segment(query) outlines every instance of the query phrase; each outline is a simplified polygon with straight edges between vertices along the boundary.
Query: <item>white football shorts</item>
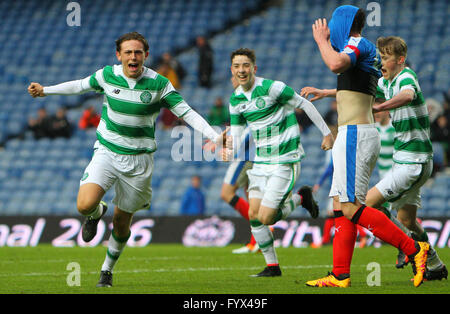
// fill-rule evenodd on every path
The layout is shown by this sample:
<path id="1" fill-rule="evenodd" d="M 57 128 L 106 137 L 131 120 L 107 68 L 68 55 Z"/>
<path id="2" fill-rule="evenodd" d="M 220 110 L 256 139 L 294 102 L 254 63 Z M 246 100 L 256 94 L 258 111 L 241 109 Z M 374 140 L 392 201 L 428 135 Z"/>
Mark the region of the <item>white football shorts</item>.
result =
<path id="1" fill-rule="evenodd" d="M 122 210 L 129 213 L 133 213 L 139 210 L 149 208 L 152 195 L 151 182 L 153 167 L 153 154 L 148 154 L 128 155 L 118 154 L 111 151 L 104 146 L 100 144 L 96 150 L 80 181 L 80 185 L 88 183 L 94 183 L 99 185 L 107 192 L 115 183 L 115 196 L 112 202 Z"/>
<path id="2" fill-rule="evenodd" d="M 379 133 L 373 124 L 366 124 L 362 125 L 347 125 L 339 127 L 337 136 L 332 150 L 333 168 L 334 166 L 332 183 L 329 197 L 339 196 L 339 202 L 354 202 L 357 198 L 360 203 L 364 204 L 368 190 L 370 176 L 376 164 L 381 145 Z"/>
<path id="3" fill-rule="evenodd" d="M 290 197 L 296 181 L 300 173 L 300 162 L 295 163 L 279 164 L 263 164 L 255 163 L 251 169 L 247 171 L 249 179 L 249 199 L 255 198 L 262 199 L 261 205 L 275 209 L 282 207 L 285 201 Z"/>
<path id="4" fill-rule="evenodd" d="M 240 160 L 235 160 L 230 163 L 228 168 L 224 177 L 224 183 L 239 187 L 246 187 L 248 184 L 248 179 L 247 170 L 251 169 L 254 163 L 250 161 Z"/>
<path id="5" fill-rule="evenodd" d="M 424 185 L 431 175 L 434 161 L 430 160 L 426 163 L 422 164 L 404 164 L 394 163 L 392 167 L 385 176 L 376 186 L 376 187 L 386 200 L 390 202 L 392 209 L 398 209 L 405 205 L 414 205 L 420 208 L 421 206 L 420 188 Z"/>

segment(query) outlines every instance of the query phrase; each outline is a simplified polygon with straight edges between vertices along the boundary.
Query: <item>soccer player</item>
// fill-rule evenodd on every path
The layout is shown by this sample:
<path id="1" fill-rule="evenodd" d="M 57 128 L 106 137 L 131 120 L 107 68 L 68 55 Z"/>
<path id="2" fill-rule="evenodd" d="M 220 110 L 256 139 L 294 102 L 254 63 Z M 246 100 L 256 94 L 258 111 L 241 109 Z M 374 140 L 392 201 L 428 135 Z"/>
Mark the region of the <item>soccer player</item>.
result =
<path id="1" fill-rule="evenodd" d="M 391 168 L 393 164 L 393 157 L 395 137 L 395 129 L 392 125 L 389 110 L 384 111 L 379 111 L 374 114 L 375 119 L 377 123 L 376 125 L 381 137 L 381 149 L 378 161 L 378 167 L 380 179 L 384 179 Z M 434 249 L 430 245 L 430 249 L 427 264 L 427 269 L 425 273 L 425 279 L 429 280 L 445 278 L 447 277 L 447 271 L 442 262 L 440 262 Z M 428 239 L 425 230 L 420 226 L 420 222 L 416 219 L 420 229 L 424 230 L 422 234 L 417 235 L 410 230 L 397 219 L 391 212 L 391 206 L 388 200 L 381 205 L 373 207 L 381 208 L 395 224 L 407 234 L 417 239 Z M 409 263 L 408 257 L 400 250 L 399 250 L 396 262 L 396 268 L 402 268 Z M 398 54 L 406 57 L 407 46 L 399 37 L 395 41 L 399 50 L 405 50 L 403 51 L 397 51 Z M 378 87 L 377 88 L 377 102 L 385 99 L 384 90 L 379 86 L 385 78 L 380 78 Z M 391 43 L 395 43 L 393 38 Z M 384 40 L 380 39 L 380 43 Z M 398 73 L 401 72 L 400 68 Z"/>
<path id="2" fill-rule="evenodd" d="M 300 142 L 300 132 L 298 123 L 294 112 L 295 108 L 302 108 L 324 136 L 320 147 L 325 150 L 332 149 L 333 139 L 331 132 L 315 107 L 307 100 L 297 94 L 293 89 L 282 82 L 256 77 L 256 58 L 253 50 L 241 48 L 231 53 L 231 73 L 239 84 L 230 98 L 230 121 L 232 142 L 228 141 L 224 153 L 224 161 L 235 151 L 246 125 L 250 127 L 256 148 L 256 155 L 252 169 L 247 172 L 249 179 L 249 216 L 252 233 L 264 256 L 267 267 L 263 271 L 253 276 L 262 277 L 281 276 L 281 271 L 273 243 L 273 235 L 269 227 L 277 221 L 285 218 L 300 204 L 309 211 L 316 218 L 318 214 L 318 207 L 312 197 L 312 189 L 308 187 L 302 187 L 299 192 L 292 195 L 292 190 L 300 172 L 300 161 L 304 156 L 304 152 Z"/>
<path id="3" fill-rule="evenodd" d="M 94 146 L 94 154 L 81 179 L 77 200 L 77 208 L 80 214 L 86 217 L 82 227 L 82 237 L 85 242 L 92 241 L 97 231 L 97 224 L 108 208 L 102 200 L 105 193 L 115 184 L 113 228 L 109 241 L 105 260 L 101 268 L 100 279 L 97 286 L 104 287 L 112 287 L 112 271 L 130 236 L 130 223 L 135 212 L 149 207 L 152 195 L 151 180 L 153 169 L 153 154 L 156 150 L 155 131 L 155 121 L 161 108 L 168 108 L 178 117 L 216 143 L 223 140 L 224 133 L 218 135 L 205 120 L 190 107 L 173 87 L 169 80 L 143 65 L 149 54 L 149 46 L 147 41 L 140 33 L 132 32 L 123 35 L 116 40 L 116 56 L 120 64 L 105 67 L 86 78 L 46 87 L 34 82 L 29 85 L 28 91 L 32 97 L 43 97 L 49 95 L 70 95 L 93 91 L 105 94 L 101 119 L 97 129 L 97 140 Z"/>
<path id="4" fill-rule="evenodd" d="M 339 208 L 335 208 L 335 217 L 336 231 L 333 244 L 333 270 L 327 277 L 309 281 L 305 285 L 316 287 L 350 287 L 350 268 L 356 235 L 356 224 L 363 226 L 380 239 L 400 249 L 410 257 L 415 272 L 414 285 L 419 286 L 423 281 L 429 245 L 424 242 L 416 242 L 410 238 L 380 211 L 365 204 L 370 176 L 379 154 L 380 146 L 380 137 L 374 125 L 372 110 L 380 71 L 380 61 L 374 44 L 361 36 L 365 21 L 365 14 L 363 10 L 351 5 L 344 5 L 335 9 L 328 28 L 326 19 L 317 19 L 312 27 L 313 36 L 326 66 L 334 73 L 338 74 L 336 90 L 311 90 L 304 95 L 311 93 L 316 97 L 332 96 L 336 97 L 338 108 L 338 133 L 332 154 L 334 169 L 330 196 L 339 202 Z"/>
<path id="5" fill-rule="evenodd" d="M 428 242 L 427 234 L 423 228 L 417 220 L 417 210 L 421 205 L 420 190 L 431 175 L 433 166 L 432 162 L 433 152 L 430 137 L 430 126 L 428 112 L 421 90 L 416 73 L 405 65 L 407 54 L 407 46 L 404 40 L 399 37 L 391 36 L 378 38 L 377 45 L 381 55 L 383 76 L 378 80 L 377 97 L 386 101 L 373 106 L 374 112 L 389 112 L 392 117 L 392 124 L 395 130 L 393 158 L 393 166 L 382 178 L 378 184 L 369 190 L 366 200 L 368 206 L 375 207 L 381 207 L 384 202 L 389 201 L 391 208 L 397 210 L 397 219 L 412 232 L 413 237 L 422 241 Z M 447 270 L 434 249 L 430 248 L 425 277 L 428 280 L 447 278 Z"/>

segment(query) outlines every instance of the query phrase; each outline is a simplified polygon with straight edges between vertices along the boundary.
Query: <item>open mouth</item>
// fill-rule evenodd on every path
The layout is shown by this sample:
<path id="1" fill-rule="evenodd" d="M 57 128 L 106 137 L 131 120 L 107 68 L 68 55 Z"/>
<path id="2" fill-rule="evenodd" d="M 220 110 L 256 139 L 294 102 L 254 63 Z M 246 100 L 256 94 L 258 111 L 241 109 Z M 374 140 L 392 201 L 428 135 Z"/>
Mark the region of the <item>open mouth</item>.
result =
<path id="1" fill-rule="evenodd" d="M 128 66 L 129 70 L 133 72 L 138 71 L 139 65 L 138 63 L 129 63 Z"/>
<path id="2" fill-rule="evenodd" d="M 247 75 L 237 75 L 237 78 L 242 81 L 242 80 L 246 80 L 247 79 Z"/>

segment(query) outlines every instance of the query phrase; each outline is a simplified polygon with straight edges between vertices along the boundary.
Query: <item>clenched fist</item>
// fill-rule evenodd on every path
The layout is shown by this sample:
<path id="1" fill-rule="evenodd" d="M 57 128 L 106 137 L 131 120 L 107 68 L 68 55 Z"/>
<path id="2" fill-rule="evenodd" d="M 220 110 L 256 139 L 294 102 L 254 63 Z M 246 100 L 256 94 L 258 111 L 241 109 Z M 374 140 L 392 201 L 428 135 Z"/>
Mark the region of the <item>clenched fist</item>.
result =
<path id="1" fill-rule="evenodd" d="M 43 86 L 38 83 L 33 82 L 29 85 L 28 90 L 29 94 L 33 97 L 44 97 L 46 96 L 43 91 Z"/>

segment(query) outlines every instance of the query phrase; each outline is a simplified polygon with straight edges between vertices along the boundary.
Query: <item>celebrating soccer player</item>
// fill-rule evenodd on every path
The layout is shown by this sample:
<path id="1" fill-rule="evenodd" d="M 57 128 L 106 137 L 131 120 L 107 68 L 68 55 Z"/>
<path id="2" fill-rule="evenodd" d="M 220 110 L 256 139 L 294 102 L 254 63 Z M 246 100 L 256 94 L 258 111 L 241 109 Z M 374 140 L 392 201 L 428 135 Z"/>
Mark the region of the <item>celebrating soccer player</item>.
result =
<path id="1" fill-rule="evenodd" d="M 94 238 L 100 218 L 106 213 L 107 207 L 102 199 L 106 192 L 115 184 L 113 227 L 112 233 L 109 239 L 106 257 L 101 269 L 100 279 L 97 286 L 104 287 L 112 286 L 112 270 L 124 248 L 130 235 L 130 223 L 135 212 L 149 207 L 152 195 L 151 180 L 153 169 L 153 154 L 156 150 L 155 131 L 155 121 L 162 107 L 167 108 L 178 117 L 211 140 L 218 143 L 223 141 L 224 132 L 220 135 L 215 132 L 207 122 L 188 105 L 174 88 L 168 79 L 143 65 L 149 54 L 149 43 L 140 33 L 132 32 L 123 35 L 116 40 L 116 57 L 121 64 L 104 67 L 90 76 L 80 80 L 71 81 L 52 86 L 44 87 L 38 83 L 31 83 L 27 89 L 32 97 L 43 97 L 49 95 L 71 95 L 91 91 L 99 92 L 105 94 L 100 124 L 97 129 L 97 140 L 94 146 L 95 153 L 81 178 L 77 201 L 78 212 L 86 217 L 82 229 L 83 240 L 89 242 Z"/>
<path id="2" fill-rule="evenodd" d="M 411 231 L 413 237 L 428 242 L 428 235 L 417 220 L 417 210 L 421 205 L 420 190 L 432 173 L 433 163 L 432 159 L 433 155 L 432 145 L 430 139 L 430 125 L 427 108 L 421 90 L 416 73 L 410 68 L 405 66 L 407 54 L 407 46 L 404 40 L 399 37 L 391 36 L 378 38 L 377 45 L 381 55 L 383 76 L 379 79 L 377 89 L 377 98 L 386 100 L 382 103 L 374 105 L 373 112 L 390 112 L 395 133 L 393 147 L 393 165 L 382 178 L 378 184 L 369 190 L 366 201 L 369 206 L 380 208 L 385 201 L 389 201 L 391 209 L 397 210 L 397 217 L 400 222 Z M 431 246 L 430 248 L 425 277 L 428 280 L 447 278 L 448 273 L 446 267 L 439 258 L 435 250 Z"/>
<path id="3" fill-rule="evenodd" d="M 294 112 L 295 108 L 302 108 L 323 134 L 322 149 L 327 150 L 332 148 L 334 140 L 330 130 L 317 110 L 310 102 L 296 93 L 293 89 L 282 82 L 256 77 L 256 58 L 253 50 L 242 48 L 231 53 L 231 73 L 239 85 L 235 90 L 230 98 L 230 115 L 232 143 L 228 142 L 225 155 L 235 152 L 247 123 L 255 140 L 256 154 L 252 169 L 247 172 L 249 179 L 249 217 L 252 233 L 264 256 L 267 267 L 255 276 L 260 277 L 281 276 L 281 271 L 273 243 L 273 236 L 269 226 L 286 217 L 300 204 L 310 212 L 313 217 L 318 217 L 318 207 L 312 197 L 312 189 L 308 187 L 302 187 L 297 194 L 292 195 L 292 190 L 300 173 L 300 161 L 305 156 L 300 140 L 299 126 Z"/>

